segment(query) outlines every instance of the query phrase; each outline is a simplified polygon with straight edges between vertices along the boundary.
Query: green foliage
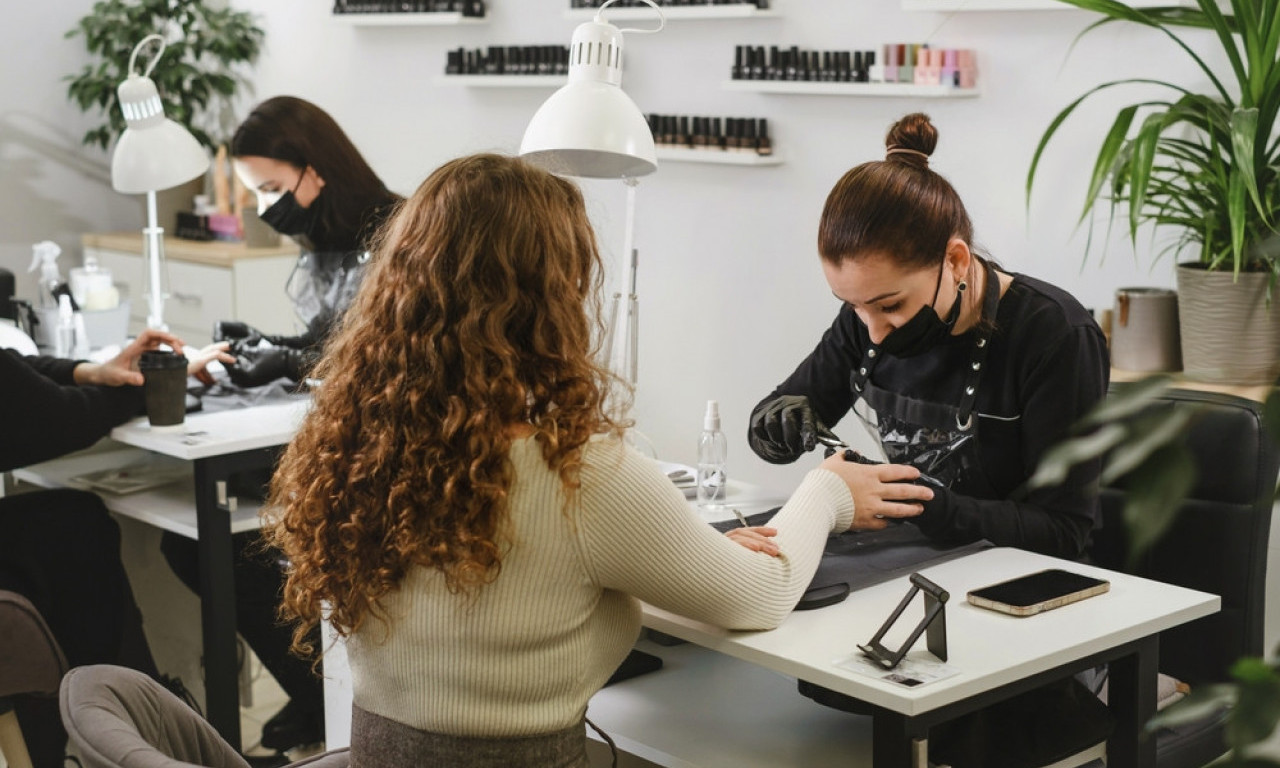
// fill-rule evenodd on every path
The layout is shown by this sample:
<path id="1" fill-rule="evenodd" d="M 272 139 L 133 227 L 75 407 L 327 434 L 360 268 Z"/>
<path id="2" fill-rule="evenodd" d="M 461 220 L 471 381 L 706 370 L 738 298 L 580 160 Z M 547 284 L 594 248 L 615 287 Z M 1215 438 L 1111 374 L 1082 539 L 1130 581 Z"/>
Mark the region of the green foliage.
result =
<path id="1" fill-rule="evenodd" d="M 134 47 L 148 34 L 162 34 L 167 45 L 162 58 L 150 75 L 160 94 L 167 116 L 188 128 L 201 143 L 211 148 L 226 137 L 219 135 L 217 108 L 229 102 L 245 81 L 241 70 L 256 60 L 265 34 L 248 13 L 207 7 L 202 0 L 100 0 L 66 37 L 82 36 L 89 52 L 96 58 L 78 74 L 68 76 L 68 97 L 85 112 L 100 112 L 106 121 L 85 133 L 81 141 L 107 149 L 126 127 L 117 100 L 116 88 L 127 76 L 129 59 Z M 135 68 L 144 72 L 148 56 L 140 54 Z"/>
<path id="2" fill-rule="evenodd" d="M 1078 106 L 1095 93 L 1130 84 L 1156 85 L 1170 92 L 1167 98 L 1135 103 L 1120 109 L 1103 139 L 1092 170 L 1081 219 L 1100 206 L 1107 205 L 1110 219 L 1116 220 L 1120 204 L 1128 204 L 1127 227 L 1134 243 L 1143 224 L 1174 228 L 1181 235 L 1171 249 L 1179 253 L 1188 250 L 1207 269 L 1262 270 L 1280 277 L 1280 255 L 1266 244 L 1277 231 L 1276 211 L 1280 206 L 1280 140 L 1275 136 L 1280 106 L 1280 4 L 1273 0 L 1230 0 L 1230 15 L 1219 10 L 1219 0 L 1195 0 L 1197 8 L 1136 9 L 1117 0 L 1058 0 L 1069 5 L 1103 14 L 1105 18 L 1087 27 L 1080 36 L 1114 21 L 1133 23 L 1156 29 L 1195 63 L 1211 82 L 1212 93 L 1198 94 L 1165 80 L 1123 79 L 1100 84 L 1072 102 L 1056 116 L 1040 139 L 1027 176 L 1026 189 L 1029 202 L 1037 166 L 1048 143 Z M 1225 72 L 1215 71 L 1175 30 L 1178 26 L 1211 30 L 1228 63 Z"/>

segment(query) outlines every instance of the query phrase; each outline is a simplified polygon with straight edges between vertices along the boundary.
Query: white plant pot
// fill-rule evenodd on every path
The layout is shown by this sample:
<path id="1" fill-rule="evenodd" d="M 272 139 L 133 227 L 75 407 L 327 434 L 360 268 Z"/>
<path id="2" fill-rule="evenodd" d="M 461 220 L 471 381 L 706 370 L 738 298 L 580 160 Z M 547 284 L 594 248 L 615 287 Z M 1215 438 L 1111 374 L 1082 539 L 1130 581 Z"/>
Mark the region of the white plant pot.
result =
<path id="1" fill-rule="evenodd" d="M 1194 265 L 1180 264 L 1177 268 L 1178 302 L 1183 369 L 1188 378 L 1209 382 L 1254 385 L 1275 383 L 1280 374 L 1280 289 L 1271 303 L 1267 301 L 1270 274 L 1261 272 L 1243 272 L 1236 278 L 1231 271 L 1208 271 Z"/>

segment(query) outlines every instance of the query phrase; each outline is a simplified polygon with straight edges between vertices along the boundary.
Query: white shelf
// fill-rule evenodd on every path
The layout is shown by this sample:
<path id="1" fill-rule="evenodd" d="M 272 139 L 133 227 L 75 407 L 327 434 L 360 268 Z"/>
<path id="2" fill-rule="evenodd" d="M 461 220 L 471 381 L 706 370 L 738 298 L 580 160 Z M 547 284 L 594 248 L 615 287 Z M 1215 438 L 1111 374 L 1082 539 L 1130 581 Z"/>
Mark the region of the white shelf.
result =
<path id="1" fill-rule="evenodd" d="M 374 12 L 370 13 L 334 13 L 333 18 L 354 26 L 450 26 L 484 24 L 488 21 L 487 17 L 469 17 L 457 12 L 437 12 L 393 13 Z"/>
<path id="2" fill-rule="evenodd" d="M 774 10 L 762 10 L 753 4 L 744 3 L 731 5 L 719 5 L 664 7 L 662 11 L 668 21 L 776 18 L 781 16 Z M 621 21 L 656 21 L 658 17 L 657 13 L 652 7 L 636 8 L 616 8 L 612 6 L 604 10 L 603 18 L 611 23 Z M 595 8 L 572 8 L 565 11 L 565 17 L 571 20 L 584 21 L 593 19 L 599 9 Z"/>
<path id="3" fill-rule="evenodd" d="M 470 87 L 520 88 L 558 88 L 567 82 L 567 75 L 514 75 L 492 74 L 490 75 L 442 75 L 435 78 L 437 84 L 460 85 Z"/>
<path id="4" fill-rule="evenodd" d="M 724 90 L 743 91 L 776 94 L 831 95 L 869 97 L 959 98 L 970 98 L 980 95 L 980 88 L 961 88 L 939 85 L 918 85 L 907 83 L 862 83 L 744 80 L 729 80 L 722 83 Z"/>
<path id="5" fill-rule="evenodd" d="M 1078 10 L 1074 6 L 1055 0 L 902 0 L 902 9 L 908 11 L 1012 11 L 1035 10 Z M 1128 5 L 1135 8 L 1176 7 L 1195 7 L 1194 0 L 1127 0 Z"/>
<path id="6" fill-rule="evenodd" d="M 772 166 L 781 165 L 783 161 L 778 155 L 761 156 L 754 152 L 733 151 L 713 149 L 695 149 L 658 146 L 656 150 L 656 156 L 661 161 L 750 166 Z"/>

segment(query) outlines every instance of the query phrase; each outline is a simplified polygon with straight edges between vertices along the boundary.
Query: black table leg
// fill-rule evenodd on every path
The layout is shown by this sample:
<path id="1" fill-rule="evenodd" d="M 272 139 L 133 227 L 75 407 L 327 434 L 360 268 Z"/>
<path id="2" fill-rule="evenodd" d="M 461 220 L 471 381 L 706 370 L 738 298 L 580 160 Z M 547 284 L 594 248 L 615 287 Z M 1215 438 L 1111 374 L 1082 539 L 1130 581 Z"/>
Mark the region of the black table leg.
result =
<path id="1" fill-rule="evenodd" d="M 927 728 L 902 715 L 885 710 L 879 710 L 873 716 L 872 764 L 874 768 L 910 768 L 927 765 L 923 751 L 927 749 L 927 742 L 922 741 L 927 737 Z M 917 756 L 916 750 L 923 752 Z"/>
<path id="2" fill-rule="evenodd" d="M 222 737 L 238 751 L 242 748 L 240 736 L 234 573 L 230 513 L 217 504 L 216 483 L 227 478 L 216 457 L 194 461 L 197 520 L 203 649 L 206 694 L 205 717 Z"/>
<path id="3" fill-rule="evenodd" d="M 1155 740 L 1144 731 L 1145 723 L 1156 713 L 1157 673 L 1159 658 L 1159 635 L 1153 635 L 1138 642 L 1134 652 L 1110 662 L 1109 671 L 1109 706 L 1116 719 L 1116 729 L 1107 746 L 1108 764 L 1111 768 L 1155 768 Z"/>

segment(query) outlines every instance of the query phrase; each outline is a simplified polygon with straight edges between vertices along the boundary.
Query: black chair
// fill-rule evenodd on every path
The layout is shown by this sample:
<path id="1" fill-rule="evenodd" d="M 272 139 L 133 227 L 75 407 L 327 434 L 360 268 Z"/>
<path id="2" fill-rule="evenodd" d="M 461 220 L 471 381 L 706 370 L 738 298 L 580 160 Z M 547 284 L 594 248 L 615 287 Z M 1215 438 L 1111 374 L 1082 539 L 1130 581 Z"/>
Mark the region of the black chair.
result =
<path id="1" fill-rule="evenodd" d="M 1229 680 L 1228 668 L 1242 656 L 1262 656 L 1267 553 L 1273 501 L 1280 464 L 1280 452 L 1263 428 L 1260 403 L 1235 396 L 1183 390 L 1170 390 L 1152 407 L 1167 410 L 1194 408 L 1198 413 L 1189 427 L 1188 441 L 1197 471 L 1195 486 L 1170 526 L 1132 568 L 1126 564 L 1129 536 L 1122 517 L 1125 491 L 1124 486 L 1102 488 L 1102 520 L 1089 553 L 1099 565 L 1164 582 L 1220 595 L 1222 611 L 1164 632 L 1160 638 L 1160 671 L 1194 686 Z M 1205 765 L 1225 753 L 1225 709 L 1200 721 L 1157 732 L 1157 768 L 1191 768 Z"/>

